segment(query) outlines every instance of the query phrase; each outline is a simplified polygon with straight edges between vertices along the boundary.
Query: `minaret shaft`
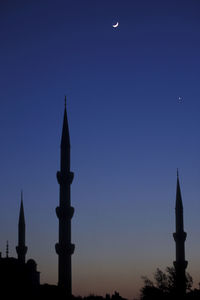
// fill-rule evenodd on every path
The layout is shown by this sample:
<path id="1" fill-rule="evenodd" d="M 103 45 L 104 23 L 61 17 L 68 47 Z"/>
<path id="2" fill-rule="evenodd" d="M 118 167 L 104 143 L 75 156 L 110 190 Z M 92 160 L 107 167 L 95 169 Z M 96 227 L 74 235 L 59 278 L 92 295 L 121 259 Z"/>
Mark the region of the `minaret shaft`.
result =
<path id="1" fill-rule="evenodd" d="M 18 229 L 18 233 L 19 231 L 18 236 L 18 245 L 23 246 L 25 243 L 25 224 L 19 224 Z"/>
<path id="2" fill-rule="evenodd" d="M 56 246 L 56 251 L 58 255 L 58 285 L 65 291 L 68 296 L 72 296 L 72 285 L 71 256 L 74 251 L 74 246 L 71 242 L 71 221 L 75 208 L 71 207 L 71 193 L 70 189 L 73 178 L 73 174 L 70 170 L 70 142 L 68 125 L 66 107 L 64 113 L 62 134 L 61 143 L 61 153 L 60 170 L 57 174 L 57 179 L 60 186 L 59 193 L 59 205 L 56 209 L 56 213 L 59 220 L 59 240 Z"/>
<path id="3" fill-rule="evenodd" d="M 64 146 L 62 147 L 61 145 L 61 156 L 60 169 L 62 173 L 68 173 L 70 170 L 70 148 L 64 147 Z"/>
<path id="4" fill-rule="evenodd" d="M 174 263 L 175 270 L 176 274 L 176 286 L 177 294 L 180 296 L 185 294 L 186 290 L 186 276 L 185 271 L 187 266 L 187 262 L 185 259 L 185 242 L 187 234 L 184 231 L 183 211 L 183 207 L 181 193 L 178 174 L 177 175 L 177 181 L 176 202 L 176 209 L 175 207 L 176 214 L 175 212 L 176 220 L 176 231 L 173 235 L 176 245 L 176 260 Z"/>
<path id="5" fill-rule="evenodd" d="M 182 232 L 184 230 L 183 215 L 183 209 L 177 209 L 176 207 L 176 232 Z"/>

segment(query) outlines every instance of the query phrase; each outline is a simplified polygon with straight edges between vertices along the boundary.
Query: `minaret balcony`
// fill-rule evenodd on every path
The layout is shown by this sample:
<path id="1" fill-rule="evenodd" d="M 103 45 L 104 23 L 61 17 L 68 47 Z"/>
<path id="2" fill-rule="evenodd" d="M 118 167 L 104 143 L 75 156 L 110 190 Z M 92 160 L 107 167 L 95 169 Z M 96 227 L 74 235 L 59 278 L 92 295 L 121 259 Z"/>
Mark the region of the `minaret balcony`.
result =
<path id="1" fill-rule="evenodd" d="M 25 255 L 27 253 L 28 247 L 26 246 L 17 246 L 16 249 L 17 254 Z"/>
<path id="2" fill-rule="evenodd" d="M 62 245 L 58 243 L 55 245 L 56 251 L 57 254 L 62 256 L 63 255 L 71 255 L 73 254 L 75 249 L 75 245 L 73 244 L 62 244 Z"/>
<path id="3" fill-rule="evenodd" d="M 60 185 L 64 185 L 71 184 L 73 180 L 74 176 L 74 173 L 72 172 L 63 173 L 59 171 L 57 173 L 57 178 L 58 182 Z"/>
<path id="4" fill-rule="evenodd" d="M 175 242 L 182 241 L 184 242 L 186 240 L 187 234 L 186 232 L 182 231 L 180 232 L 173 233 L 173 235 Z"/>
<path id="5" fill-rule="evenodd" d="M 173 263 L 176 270 L 177 271 L 185 270 L 187 268 L 188 262 L 188 261 L 183 260 L 185 261 L 180 260 L 182 261 L 174 261 Z"/>
<path id="6" fill-rule="evenodd" d="M 64 209 L 60 207 L 56 207 L 56 214 L 59 220 L 64 219 L 71 219 L 73 216 L 74 212 L 74 208 L 70 206 L 71 207 L 67 208 Z"/>

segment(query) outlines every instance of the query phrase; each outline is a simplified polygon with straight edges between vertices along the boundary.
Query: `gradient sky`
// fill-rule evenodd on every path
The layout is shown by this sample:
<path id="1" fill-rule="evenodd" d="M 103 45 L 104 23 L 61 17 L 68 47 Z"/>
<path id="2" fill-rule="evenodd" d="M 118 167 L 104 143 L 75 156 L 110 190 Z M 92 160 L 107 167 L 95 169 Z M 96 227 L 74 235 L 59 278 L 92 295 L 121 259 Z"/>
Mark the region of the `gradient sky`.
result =
<path id="1" fill-rule="evenodd" d="M 176 181 L 176 169 L 179 168 L 184 209 L 185 229 L 188 234 L 186 242 L 186 259 L 190 262 L 187 269 L 192 276 L 196 286 L 200 279 L 200 117 L 200 1 L 196 0 L 114 0 L 18 0 L 0 0 L 0 7 L 0 166 L 0 250 L 5 257 L 7 239 L 10 246 L 10 256 L 16 256 L 17 228 L 21 192 L 23 188 L 28 250 L 27 257 L 37 260 L 42 282 L 57 284 L 57 257 L 54 246 L 58 239 L 58 220 L 54 212 L 59 200 L 59 188 L 56 178 L 56 172 L 59 168 L 59 152 L 64 106 L 64 95 L 67 94 L 72 157 L 71 164 L 75 177 L 72 186 L 72 205 L 76 208 L 72 222 L 72 241 L 77 245 L 73 258 L 73 294 L 83 296 L 92 293 L 105 295 L 116 290 L 123 296 L 131 299 L 139 295 L 143 275 L 151 276 L 158 266 L 163 270 L 172 264 L 175 257 L 175 245 L 172 234 L 175 230 L 174 217 Z M 118 21 L 120 25 L 115 30 L 111 25 Z"/>

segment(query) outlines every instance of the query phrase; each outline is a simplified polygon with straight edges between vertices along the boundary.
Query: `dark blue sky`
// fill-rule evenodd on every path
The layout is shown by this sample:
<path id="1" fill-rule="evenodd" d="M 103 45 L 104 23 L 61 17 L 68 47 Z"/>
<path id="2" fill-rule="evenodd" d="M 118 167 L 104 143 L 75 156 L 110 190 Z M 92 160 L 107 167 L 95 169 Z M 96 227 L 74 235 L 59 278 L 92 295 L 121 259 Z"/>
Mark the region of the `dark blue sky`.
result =
<path id="1" fill-rule="evenodd" d="M 172 234 L 175 229 L 174 220 L 176 169 L 179 168 L 184 207 L 185 229 L 188 233 L 186 244 L 186 258 L 189 262 L 188 269 L 196 284 L 200 279 L 200 223 L 199 218 L 200 200 L 200 130 L 200 89 L 199 85 L 200 71 L 200 3 L 196 0 L 175 1 L 123 0 L 19 1 L 0 1 L 0 135 L 1 139 L 0 156 L 0 197 L 1 201 L 0 222 L 0 249 L 5 256 L 6 240 L 10 243 L 10 255 L 14 255 L 17 241 L 17 226 L 20 201 L 20 190 L 24 189 L 24 205 L 27 228 L 28 257 L 36 258 L 42 282 L 57 283 L 57 257 L 54 246 L 58 239 L 58 221 L 54 210 L 58 203 L 58 186 L 55 175 L 59 167 L 59 152 L 65 93 L 68 100 L 68 113 L 72 150 L 72 170 L 76 173 L 72 188 L 72 203 L 75 208 L 73 223 L 72 240 L 77 245 L 73 257 L 73 294 L 87 295 L 91 293 L 103 294 L 117 290 L 125 297 L 132 298 L 137 295 L 142 284 L 141 275 L 151 276 L 157 267 L 162 268 L 172 265 L 175 255 L 175 247 Z M 120 26 L 115 29 L 111 25 L 118 21 Z"/>

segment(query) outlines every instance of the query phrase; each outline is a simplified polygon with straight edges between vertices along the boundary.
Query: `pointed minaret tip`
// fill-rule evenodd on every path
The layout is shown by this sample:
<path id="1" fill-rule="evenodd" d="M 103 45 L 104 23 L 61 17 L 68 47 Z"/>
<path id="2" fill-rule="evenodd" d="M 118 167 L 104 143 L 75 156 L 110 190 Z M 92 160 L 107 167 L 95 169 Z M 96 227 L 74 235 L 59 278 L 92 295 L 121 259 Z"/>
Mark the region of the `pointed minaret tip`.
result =
<path id="1" fill-rule="evenodd" d="M 66 104 L 67 98 L 65 94 L 64 107 L 66 111 Z"/>
<path id="2" fill-rule="evenodd" d="M 23 203 L 23 190 L 21 190 L 21 199 L 20 208 L 19 219 L 19 223 L 21 223 L 25 224 L 24 210 Z"/>
<path id="3" fill-rule="evenodd" d="M 21 190 L 21 205 L 23 202 L 23 190 Z"/>
<path id="4" fill-rule="evenodd" d="M 65 95 L 64 104 L 64 112 L 63 125 L 62 132 L 61 143 L 61 147 L 66 147 L 64 146 L 70 147 L 70 139 L 69 134 L 68 121 L 67 116 L 66 101 L 66 97 Z"/>
<path id="5" fill-rule="evenodd" d="M 182 200 L 181 191 L 179 180 L 179 172 L 177 168 L 177 181 L 176 196 L 176 208 L 180 207 L 183 208 Z"/>
<path id="6" fill-rule="evenodd" d="M 177 187 L 180 191 L 180 187 L 179 176 L 179 171 L 177 167 Z"/>

